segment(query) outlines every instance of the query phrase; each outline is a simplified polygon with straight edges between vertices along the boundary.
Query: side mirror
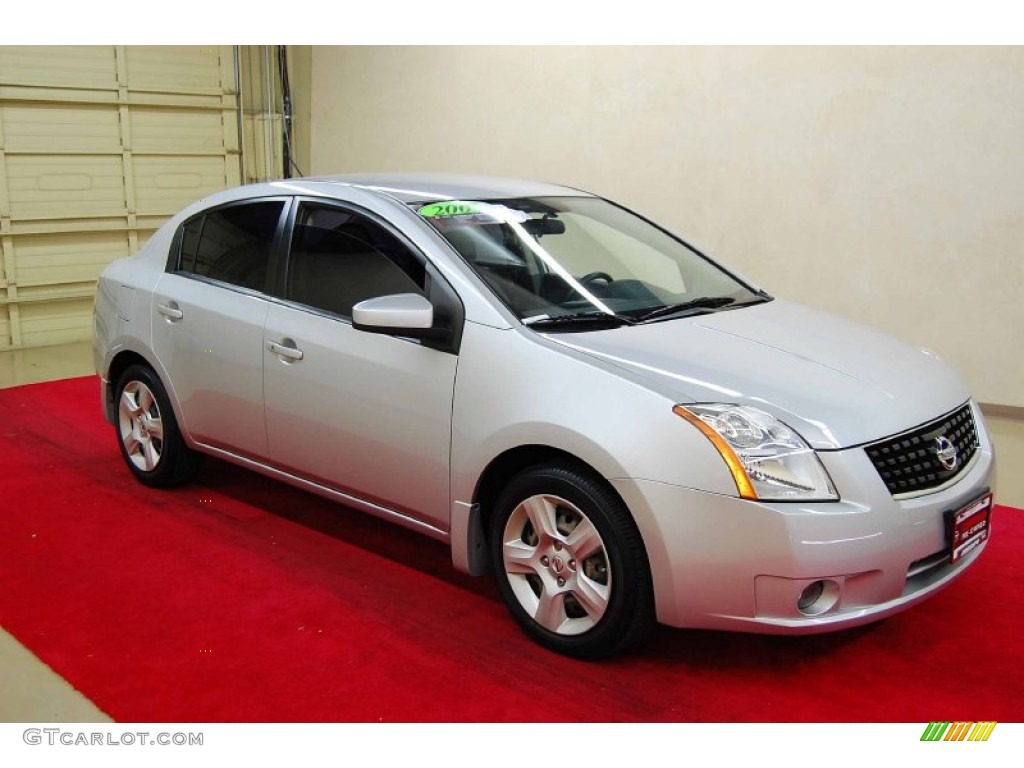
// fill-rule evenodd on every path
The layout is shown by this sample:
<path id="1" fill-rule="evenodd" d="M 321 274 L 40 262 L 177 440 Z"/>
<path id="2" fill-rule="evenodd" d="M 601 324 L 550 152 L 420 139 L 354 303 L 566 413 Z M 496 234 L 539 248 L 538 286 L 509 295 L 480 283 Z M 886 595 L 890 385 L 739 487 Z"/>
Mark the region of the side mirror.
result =
<path id="1" fill-rule="evenodd" d="M 446 329 L 434 327 L 434 310 L 432 304 L 422 295 L 410 293 L 381 296 L 364 300 L 354 305 L 352 317 L 354 329 L 368 332 L 424 339 L 444 339 L 451 333 Z"/>

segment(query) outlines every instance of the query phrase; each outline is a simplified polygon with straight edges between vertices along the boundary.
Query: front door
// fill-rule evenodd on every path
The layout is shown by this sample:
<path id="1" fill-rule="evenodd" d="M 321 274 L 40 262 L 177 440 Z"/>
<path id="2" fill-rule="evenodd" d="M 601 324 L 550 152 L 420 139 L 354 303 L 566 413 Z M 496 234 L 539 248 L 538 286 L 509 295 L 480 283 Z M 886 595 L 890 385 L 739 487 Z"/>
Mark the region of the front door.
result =
<path id="1" fill-rule="evenodd" d="M 282 288 L 284 301 L 269 306 L 264 335 L 264 387 L 266 422 L 270 454 L 274 464 L 328 486 L 445 530 L 448 526 L 449 466 L 452 400 L 458 356 L 406 339 L 354 330 L 351 324 L 352 305 L 364 299 L 393 293 L 426 292 L 427 274 L 424 258 L 380 220 L 366 213 L 333 205 L 302 202 L 296 214 L 287 269 Z"/>

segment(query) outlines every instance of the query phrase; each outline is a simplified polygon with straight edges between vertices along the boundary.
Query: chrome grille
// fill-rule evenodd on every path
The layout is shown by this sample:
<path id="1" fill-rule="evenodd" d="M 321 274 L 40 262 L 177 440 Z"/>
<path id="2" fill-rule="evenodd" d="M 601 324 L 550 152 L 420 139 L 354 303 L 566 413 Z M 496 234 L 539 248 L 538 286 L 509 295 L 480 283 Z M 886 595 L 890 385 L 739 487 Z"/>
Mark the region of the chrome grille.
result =
<path id="1" fill-rule="evenodd" d="M 968 465 L 978 448 L 979 441 L 971 407 L 969 403 L 950 413 L 907 432 L 865 446 L 865 451 L 888 489 L 894 496 L 922 492 L 939 487 L 955 477 Z M 956 448 L 956 464 L 950 469 L 945 468 L 939 456 L 939 440 L 943 436 Z"/>

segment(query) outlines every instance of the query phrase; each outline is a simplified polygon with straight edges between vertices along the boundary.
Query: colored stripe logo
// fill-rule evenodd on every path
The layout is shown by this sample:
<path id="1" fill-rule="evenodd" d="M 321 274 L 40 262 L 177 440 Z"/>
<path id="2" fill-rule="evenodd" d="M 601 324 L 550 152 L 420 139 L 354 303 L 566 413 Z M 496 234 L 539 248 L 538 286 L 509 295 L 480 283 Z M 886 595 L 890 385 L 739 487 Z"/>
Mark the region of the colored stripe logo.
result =
<path id="1" fill-rule="evenodd" d="M 920 741 L 987 741 L 997 723 L 996 721 L 971 722 L 962 722 L 934 721 L 929 723 L 921 737 Z"/>

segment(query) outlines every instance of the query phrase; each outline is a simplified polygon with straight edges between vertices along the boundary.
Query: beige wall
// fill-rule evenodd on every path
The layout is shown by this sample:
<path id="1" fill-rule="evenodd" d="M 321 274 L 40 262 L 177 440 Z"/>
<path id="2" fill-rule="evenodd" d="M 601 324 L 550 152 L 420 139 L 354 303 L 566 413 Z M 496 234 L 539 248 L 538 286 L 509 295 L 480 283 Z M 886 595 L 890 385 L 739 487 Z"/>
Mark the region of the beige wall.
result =
<path id="1" fill-rule="evenodd" d="M 611 197 L 647 213 L 745 273 L 773 293 L 865 321 L 936 350 L 962 372 L 982 401 L 1024 407 L 1024 302 L 1024 48 L 694 48 L 318 47 L 313 50 L 311 137 L 312 173 L 370 170 L 445 170 L 513 175 L 567 183 Z"/>

